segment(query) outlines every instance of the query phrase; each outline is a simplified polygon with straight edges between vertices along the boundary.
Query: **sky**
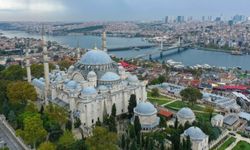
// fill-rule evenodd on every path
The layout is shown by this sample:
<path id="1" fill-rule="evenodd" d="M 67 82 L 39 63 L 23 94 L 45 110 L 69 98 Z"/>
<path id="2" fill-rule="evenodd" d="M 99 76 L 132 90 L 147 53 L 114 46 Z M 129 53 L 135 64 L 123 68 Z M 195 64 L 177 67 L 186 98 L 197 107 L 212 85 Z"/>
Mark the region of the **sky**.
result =
<path id="1" fill-rule="evenodd" d="M 206 16 L 221 16 L 228 18 L 236 14 L 240 14 L 250 16 L 250 0 L 0 0 L 0 21 L 60 21 L 69 22 L 92 21 L 125 21 L 123 20 L 131 21 L 135 20 L 146 21 L 163 19 L 166 16 L 176 16 L 180 15 L 197 17 Z"/>

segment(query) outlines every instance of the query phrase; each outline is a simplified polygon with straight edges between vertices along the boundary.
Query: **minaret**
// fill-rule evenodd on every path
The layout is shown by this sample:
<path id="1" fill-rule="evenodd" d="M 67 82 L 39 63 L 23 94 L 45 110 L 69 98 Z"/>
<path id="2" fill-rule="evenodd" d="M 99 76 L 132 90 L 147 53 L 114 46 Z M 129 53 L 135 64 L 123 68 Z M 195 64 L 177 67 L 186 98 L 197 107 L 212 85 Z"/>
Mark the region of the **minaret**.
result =
<path id="1" fill-rule="evenodd" d="M 80 48 L 79 44 L 79 40 L 78 39 L 77 46 L 77 60 L 80 60 L 81 56 Z"/>
<path id="2" fill-rule="evenodd" d="M 25 58 L 26 64 L 27 78 L 28 82 L 31 83 L 31 72 L 30 65 L 31 67 L 30 62 L 30 55 L 29 54 L 30 50 L 29 49 L 25 51 Z"/>
<path id="3" fill-rule="evenodd" d="M 48 53 L 47 49 L 43 35 L 44 34 L 44 30 L 43 28 L 42 34 L 42 38 L 43 54 L 44 68 L 45 84 L 45 103 L 47 106 L 48 102 L 49 86 L 50 82 L 49 75 L 49 66 L 48 61 L 49 63 Z"/>
<path id="4" fill-rule="evenodd" d="M 103 31 L 102 38 L 102 50 L 106 52 L 107 52 L 106 39 L 106 33 L 107 32 Z"/>

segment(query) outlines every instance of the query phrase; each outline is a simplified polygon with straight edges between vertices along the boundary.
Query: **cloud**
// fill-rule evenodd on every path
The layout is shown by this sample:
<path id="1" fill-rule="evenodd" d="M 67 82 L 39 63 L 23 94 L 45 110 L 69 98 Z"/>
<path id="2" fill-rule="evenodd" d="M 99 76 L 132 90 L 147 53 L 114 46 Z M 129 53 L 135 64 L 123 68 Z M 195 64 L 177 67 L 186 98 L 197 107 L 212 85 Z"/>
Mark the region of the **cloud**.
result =
<path id="1" fill-rule="evenodd" d="M 24 11 L 32 13 L 36 13 L 45 12 L 43 13 L 49 12 L 53 12 L 64 11 L 66 8 L 63 2 L 59 0 L 0 0 L 0 10 L 3 11 Z"/>

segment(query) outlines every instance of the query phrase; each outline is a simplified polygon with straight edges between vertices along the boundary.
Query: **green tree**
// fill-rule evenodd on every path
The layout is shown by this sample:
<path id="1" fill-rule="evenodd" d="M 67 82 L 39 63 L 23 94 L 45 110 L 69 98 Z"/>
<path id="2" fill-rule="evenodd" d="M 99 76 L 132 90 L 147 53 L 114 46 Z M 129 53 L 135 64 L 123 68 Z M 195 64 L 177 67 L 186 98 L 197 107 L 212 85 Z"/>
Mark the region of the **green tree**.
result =
<path id="1" fill-rule="evenodd" d="M 125 136 L 126 135 L 122 134 L 121 141 L 121 148 L 124 150 L 126 145 Z"/>
<path id="2" fill-rule="evenodd" d="M 14 111 L 12 109 L 9 113 L 7 119 L 8 117 L 8 121 L 15 130 L 17 127 L 17 118 Z"/>
<path id="3" fill-rule="evenodd" d="M 58 63 L 58 64 L 61 70 L 64 70 L 69 68 L 73 63 L 67 60 L 63 60 Z"/>
<path id="4" fill-rule="evenodd" d="M 44 65 L 42 64 L 32 64 L 31 67 L 31 73 L 33 77 L 38 78 L 45 76 L 44 75 Z"/>
<path id="5" fill-rule="evenodd" d="M 66 130 L 68 131 L 65 131 L 63 135 L 59 138 L 58 145 L 57 149 L 60 150 L 69 150 L 73 144 L 74 144 L 76 140 L 75 140 L 73 135 L 70 131 Z"/>
<path id="6" fill-rule="evenodd" d="M 117 148 L 117 144 L 116 146 L 117 140 L 117 135 L 115 133 L 109 132 L 106 128 L 100 127 L 96 127 L 93 131 L 93 136 L 90 137 L 86 139 L 86 143 L 88 146 L 90 150 L 116 150 Z"/>
<path id="7" fill-rule="evenodd" d="M 67 110 L 66 110 L 63 108 L 57 105 L 50 104 L 46 106 L 45 110 L 45 114 L 47 114 L 49 119 L 52 120 L 53 120 L 59 123 L 61 126 L 62 127 L 67 123 L 68 119 L 68 114 Z"/>
<path id="8" fill-rule="evenodd" d="M 109 130 L 109 131 L 113 132 L 117 132 L 116 124 L 116 120 L 114 116 L 110 116 L 109 119 L 109 124 L 108 122 Z"/>
<path id="9" fill-rule="evenodd" d="M 205 109 L 205 113 L 206 111 L 209 115 L 209 120 L 211 120 L 214 110 L 214 108 L 210 106 L 206 106 Z"/>
<path id="10" fill-rule="evenodd" d="M 138 116 L 135 116 L 134 123 L 134 127 L 136 136 L 139 137 L 141 132 L 141 126 L 140 121 Z"/>
<path id="11" fill-rule="evenodd" d="M 1 79 L 8 80 L 23 80 L 23 79 L 25 75 L 25 70 L 19 65 L 13 65 L 11 66 L 10 66 L 4 70 L 2 72 L 1 70 L 0 77 Z"/>
<path id="12" fill-rule="evenodd" d="M 180 92 L 181 97 L 182 95 L 182 100 L 190 102 L 192 105 L 198 100 L 196 99 L 200 99 L 202 98 L 202 94 L 199 89 L 193 88 L 194 87 L 190 87 L 186 88 Z"/>
<path id="13" fill-rule="evenodd" d="M 70 150 L 87 150 L 88 149 L 86 144 L 84 140 L 78 140 L 74 142 L 71 147 Z"/>
<path id="14" fill-rule="evenodd" d="M 0 72 L 4 70 L 5 68 L 5 66 L 1 65 L 0 66 Z"/>
<path id="15" fill-rule="evenodd" d="M 32 116 L 26 116 L 28 117 L 24 118 L 24 129 L 22 130 L 17 130 L 17 135 L 21 136 L 25 141 L 25 142 L 29 144 L 33 144 L 33 147 L 36 148 L 36 144 L 41 141 L 44 140 L 47 134 L 46 130 L 43 127 L 43 122 L 40 118 L 40 114 L 36 114 Z"/>
<path id="16" fill-rule="evenodd" d="M 133 141 L 131 145 L 129 150 L 138 150 L 137 145 L 135 141 Z"/>
<path id="17" fill-rule="evenodd" d="M 20 104 L 25 106 L 28 100 L 33 101 L 35 101 L 37 98 L 37 94 L 35 89 L 32 85 L 25 81 L 18 81 L 16 82 L 12 82 L 8 84 L 7 89 L 7 96 L 9 100 L 10 103 L 16 105 Z"/>
<path id="18" fill-rule="evenodd" d="M 159 89 L 157 88 L 153 88 L 151 91 L 152 94 L 150 94 L 154 97 L 156 97 L 160 96 Z"/>
<path id="19" fill-rule="evenodd" d="M 128 107 L 128 112 L 131 118 L 133 116 L 134 110 L 133 110 L 136 106 L 137 104 L 136 99 L 136 95 L 134 94 L 133 93 L 130 97 Z"/>
<path id="20" fill-rule="evenodd" d="M 45 142 L 40 144 L 38 148 L 38 150 L 56 150 L 56 146 L 52 143 L 48 141 Z"/>
<path id="21" fill-rule="evenodd" d="M 116 105 L 114 103 L 112 106 L 111 116 L 116 117 Z"/>

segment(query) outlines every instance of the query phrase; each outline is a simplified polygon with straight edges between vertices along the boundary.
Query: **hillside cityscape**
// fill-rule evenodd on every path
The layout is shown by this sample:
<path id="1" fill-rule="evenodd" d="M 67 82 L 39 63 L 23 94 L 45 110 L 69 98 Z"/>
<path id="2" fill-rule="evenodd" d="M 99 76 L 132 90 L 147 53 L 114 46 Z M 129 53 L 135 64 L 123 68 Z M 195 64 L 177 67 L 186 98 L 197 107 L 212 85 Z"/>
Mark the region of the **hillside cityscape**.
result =
<path id="1" fill-rule="evenodd" d="M 0 150 L 250 150 L 250 12 L 247 7 L 250 3 L 246 1 L 239 2 L 235 0 L 219 2 L 205 0 L 185 2 L 166 0 L 166 2 L 158 0 L 154 2 L 149 0 L 115 0 L 85 2 L 77 0 L 73 3 L 63 0 L 47 1 L 19 0 L 0 0 Z M 106 7 L 106 11 L 101 10 Z"/>

